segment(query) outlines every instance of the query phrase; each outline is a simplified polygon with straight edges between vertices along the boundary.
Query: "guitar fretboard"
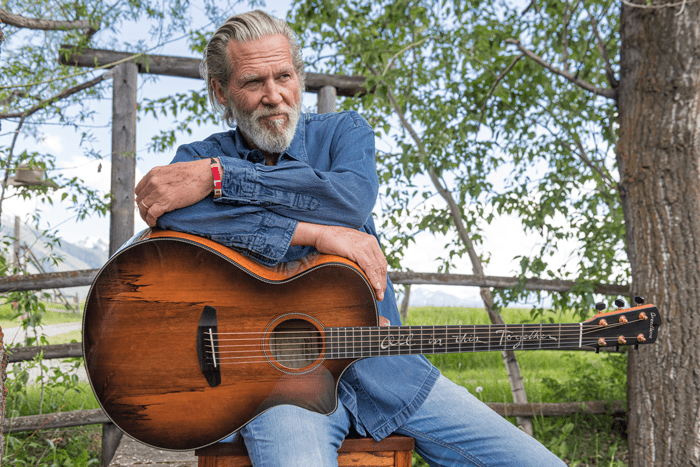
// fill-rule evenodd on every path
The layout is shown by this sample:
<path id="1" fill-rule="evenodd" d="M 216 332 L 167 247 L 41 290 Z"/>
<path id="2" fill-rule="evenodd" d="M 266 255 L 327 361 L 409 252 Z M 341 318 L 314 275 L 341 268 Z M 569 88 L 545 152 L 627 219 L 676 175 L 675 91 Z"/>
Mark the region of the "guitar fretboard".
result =
<path id="1" fill-rule="evenodd" d="M 506 350 L 520 350 L 575 349 L 594 343 L 587 343 L 585 337 L 586 332 L 582 324 L 509 324 L 507 325 L 463 325 L 429 326 L 348 327 L 326 328 L 327 358 L 336 359 L 418 354 L 461 353 Z"/>

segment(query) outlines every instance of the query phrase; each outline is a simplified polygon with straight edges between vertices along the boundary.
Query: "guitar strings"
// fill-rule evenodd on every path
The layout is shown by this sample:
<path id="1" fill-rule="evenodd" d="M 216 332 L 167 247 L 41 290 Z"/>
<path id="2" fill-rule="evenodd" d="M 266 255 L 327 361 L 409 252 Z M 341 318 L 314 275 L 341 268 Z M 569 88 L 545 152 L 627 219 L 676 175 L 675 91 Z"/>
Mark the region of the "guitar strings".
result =
<path id="1" fill-rule="evenodd" d="M 469 343 L 464 337 L 471 339 L 483 339 L 500 341 L 504 339 L 508 341 L 516 340 L 535 341 L 541 340 L 546 341 L 574 336 L 584 335 L 601 330 L 600 326 L 590 327 L 575 327 L 570 331 L 542 333 L 538 325 L 527 329 L 502 329 L 510 334 L 501 334 L 496 331 L 481 331 L 477 330 L 471 334 L 463 329 L 443 329 L 423 328 L 415 331 L 411 338 L 411 342 L 418 342 L 422 339 L 448 339 L 461 334 L 463 343 Z M 406 327 L 383 327 L 384 332 L 380 334 L 355 334 L 359 332 L 377 332 L 377 327 L 369 331 L 358 328 L 350 328 L 349 334 L 340 328 L 325 328 L 326 340 L 336 339 L 344 341 L 349 345 L 363 344 L 367 338 L 367 343 L 392 337 L 402 338 L 409 337 L 405 332 Z M 237 338 L 223 338 L 213 337 L 213 339 L 219 348 L 227 348 L 248 347 L 259 344 L 265 333 L 255 332 L 244 332 L 242 333 L 218 333 L 218 335 L 246 335 L 251 337 Z M 285 331 L 269 333 L 271 339 L 290 341 L 297 340 L 301 343 L 310 339 L 324 339 L 322 333 L 317 330 L 305 330 L 303 331 Z M 218 344 L 222 342 L 240 342 L 236 344 Z M 608 325 L 607 329 L 611 329 L 621 325 Z M 533 335 L 539 335 L 540 337 L 527 338 Z M 212 346 L 207 339 L 206 346 Z M 424 335 L 427 330 L 429 336 Z M 393 335 L 390 331 L 396 331 Z M 217 335 L 212 333 L 212 337 Z"/>
<path id="2" fill-rule="evenodd" d="M 349 337 L 355 342 L 364 338 L 377 337 L 385 338 L 393 336 L 406 337 L 406 329 L 414 329 L 414 336 L 422 337 L 425 332 L 433 333 L 430 337 L 443 337 L 448 334 L 460 334 L 478 337 L 494 338 L 500 340 L 504 334 L 498 334 L 498 331 L 508 331 L 513 336 L 522 335 L 526 336 L 535 333 L 553 337 L 577 336 L 581 334 L 585 335 L 603 330 L 610 329 L 634 323 L 634 321 L 628 323 L 614 323 L 604 327 L 597 325 L 570 325 L 569 329 L 563 328 L 546 333 L 539 325 L 524 325 L 530 327 L 524 328 L 520 325 L 505 325 L 501 330 L 473 328 L 470 324 L 457 328 L 451 325 L 447 327 L 435 326 L 419 326 L 413 327 L 393 326 L 362 328 L 364 327 L 336 328 L 326 328 L 321 331 L 314 329 L 291 331 L 285 330 L 281 331 L 263 332 L 258 331 L 242 332 L 212 333 L 215 343 L 251 341 L 257 343 L 267 335 L 273 338 L 282 339 L 295 339 L 322 338 L 324 332 L 327 339 L 345 339 Z M 224 344 L 219 347 L 234 347 L 241 344 Z M 247 336 L 238 338 L 219 338 L 223 336 Z M 378 331 L 379 335 L 365 334 Z M 365 333 L 358 336 L 356 333 Z M 300 337 L 291 337 L 298 334 Z"/>
<path id="3" fill-rule="evenodd" d="M 583 340 L 583 335 L 602 330 L 632 324 L 630 323 L 612 323 L 604 328 L 599 325 L 561 325 L 559 330 L 564 329 L 564 332 L 543 333 L 539 325 L 505 325 L 502 330 L 520 333 L 511 335 L 496 334 L 497 331 L 476 328 L 472 325 L 463 325 L 474 333 L 468 337 L 477 339 L 477 342 L 459 342 L 453 339 L 448 339 L 447 333 L 462 333 L 463 327 L 419 326 L 416 331 L 420 334 L 410 339 L 411 347 L 404 345 L 391 345 L 387 349 L 373 350 L 364 346 L 378 346 L 382 340 L 392 336 L 390 331 L 405 331 L 406 327 L 394 326 L 375 328 L 365 328 L 374 331 L 381 329 L 385 335 L 330 335 L 345 328 L 325 328 L 327 349 L 321 358 L 361 358 L 365 356 L 380 356 L 383 350 L 386 355 L 419 354 L 426 346 L 434 350 L 435 339 L 446 340 L 441 346 L 445 348 L 445 353 L 457 353 L 452 349 L 473 346 L 472 351 L 487 351 L 492 344 L 503 346 L 504 342 L 510 347 L 518 346 L 513 350 L 537 350 L 558 349 L 562 346 L 585 347 L 598 347 L 597 341 Z M 260 347 L 260 339 L 252 337 L 236 339 L 216 339 L 216 341 L 254 341 L 250 344 L 223 345 L 219 348 L 238 348 L 253 347 L 258 350 L 251 355 L 249 350 L 217 350 L 217 358 L 223 364 L 264 363 L 273 360 L 280 363 L 295 362 L 313 362 L 320 358 L 324 345 L 323 338 L 318 330 L 301 330 L 299 331 L 279 331 L 277 337 L 273 331 L 271 343 L 274 355 L 268 356 Z M 266 335 L 260 332 L 235 332 L 233 333 L 218 333 L 225 335 Z M 290 353 L 300 351 L 300 344 L 306 344 L 313 354 L 308 351 L 300 354 Z M 541 333 L 549 338 L 526 338 L 530 335 Z M 349 328 L 351 333 L 363 332 L 363 328 Z M 624 336 L 625 339 L 637 344 L 636 337 Z M 241 356 L 223 356 L 238 353 L 249 353 Z M 286 341 L 282 344 L 275 344 L 275 339 Z M 421 335 L 425 331 L 433 332 L 428 336 Z M 298 337 L 290 337 L 291 334 L 304 334 Z M 553 342 L 551 338 L 555 336 L 559 339 Z M 299 344 L 287 342 L 297 340 Z M 576 332 L 567 332 L 567 328 Z M 408 337 L 404 334 L 396 337 Z M 519 328 L 511 330 L 505 328 Z"/>
<path id="4" fill-rule="evenodd" d="M 323 328 L 323 332 L 327 333 L 334 332 L 362 332 L 379 332 L 404 331 L 411 328 L 417 332 L 431 331 L 450 332 L 461 332 L 465 330 L 471 330 L 478 333 L 492 334 L 501 331 L 519 332 L 528 331 L 543 331 L 550 328 L 543 328 L 538 324 L 508 324 L 504 325 L 482 325 L 410 326 L 353 327 L 337 327 Z M 256 339 L 260 336 L 271 335 L 277 333 L 286 335 L 297 334 L 321 333 L 317 328 L 298 330 L 266 331 L 244 331 L 211 333 L 215 336 L 252 336 L 243 338 L 223 338 L 213 337 L 219 341 L 230 341 Z M 570 330 L 572 335 L 579 334 L 582 329 L 584 334 L 622 326 L 627 326 L 643 320 L 637 320 L 626 323 L 613 323 L 603 327 L 599 325 L 582 325 L 578 324 L 562 325 L 552 332 L 546 334 L 559 334 L 562 329 L 566 332 Z M 474 326 L 485 326 L 488 328 L 480 328 Z M 502 328 L 494 329 L 495 326 L 502 326 Z M 547 323 L 541 326 L 552 326 Z"/>
<path id="5" fill-rule="evenodd" d="M 415 354 L 422 354 L 418 351 L 412 352 L 402 352 L 395 349 L 384 354 L 368 352 L 368 354 L 359 351 L 347 352 L 347 355 L 329 355 L 328 351 L 324 355 L 318 354 L 311 355 L 305 354 L 292 354 L 279 356 L 275 357 L 261 352 L 254 355 L 253 354 L 240 357 L 221 357 L 219 360 L 219 365 L 245 364 L 272 363 L 270 362 L 286 363 L 310 362 L 309 365 L 319 360 L 351 359 L 369 357 L 406 355 Z M 552 343 L 538 348 L 523 347 L 515 350 L 559 350 L 562 346 Z M 561 344 L 570 346 L 572 347 L 566 347 L 562 350 L 574 350 L 579 348 L 577 339 L 566 342 L 562 341 Z M 597 341 L 583 341 L 580 347 L 597 347 Z M 486 348 L 476 349 L 475 352 L 486 351 L 490 351 Z M 233 359 L 247 359 L 242 361 L 228 361 Z M 447 351 L 443 353 L 461 353 Z M 305 358 L 289 358 L 300 356 Z M 494 349 L 491 351 L 502 350 L 500 349 Z M 436 355 L 442 352 L 435 352 Z"/>

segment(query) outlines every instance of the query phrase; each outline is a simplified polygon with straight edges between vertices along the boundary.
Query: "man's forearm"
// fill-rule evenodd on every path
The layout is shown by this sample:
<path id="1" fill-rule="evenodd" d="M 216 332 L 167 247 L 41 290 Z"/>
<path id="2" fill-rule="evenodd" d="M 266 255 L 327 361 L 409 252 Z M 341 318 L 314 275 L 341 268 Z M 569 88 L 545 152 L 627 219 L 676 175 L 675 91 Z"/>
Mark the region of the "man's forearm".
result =
<path id="1" fill-rule="evenodd" d="M 135 187 L 136 202 L 141 216 L 151 227 L 155 227 L 157 219 L 165 213 L 181 208 L 193 205 L 205 198 L 214 190 L 214 183 L 210 159 L 201 159 L 196 161 L 177 163 L 152 169 Z M 215 159 L 217 165 L 221 174 L 221 164 Z"/>
<path id="2" fill-rule="evenodd" d="M 320 253 L 331 254 L 347 258 L 355 262 L 365 272 L 376 295 L 378 300 L 383 300 L 386 285 L 388 264 L 376 238 L 366 233 L 345 227 L 316 224 L 304 222 L 299 222 L 291 241 L 290 245 L 306 245 L 315 247 Z"/>

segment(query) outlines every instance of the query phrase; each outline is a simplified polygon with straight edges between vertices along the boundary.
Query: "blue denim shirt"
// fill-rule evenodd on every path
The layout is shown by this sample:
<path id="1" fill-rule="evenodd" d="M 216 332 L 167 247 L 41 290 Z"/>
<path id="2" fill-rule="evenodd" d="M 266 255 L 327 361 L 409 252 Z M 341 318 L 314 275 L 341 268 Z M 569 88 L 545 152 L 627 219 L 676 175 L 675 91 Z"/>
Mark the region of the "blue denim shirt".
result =
<path id="1" fill-rule="evenodd" d="M 250 150 L 238 129 L 215 134 L 202 141 L 179 146 L 173 162 L 191 161 L 203 158 L 218 157 L 223 167 L 222 196 L 215 201 L 211 195 L 195 205 L 167 213 L 158 219 L 158 227 L 200 235 L 239 250 L 267 265 L 295 260 L 316 250 L 307 246 L 290 246 L 290 242 L 299 221 L 353 228 L 378 237 L 371 213 L 378 193 L 373 129 L 356 111 L 326 114 L 302 114 L 291 145 L 280 157 L 276 166 L 266 166 L 264 156 L 257 150 Z M 355 417 L 355 426 L 362 436 L 368 434 L 378 440 L 393 432 L 422 404 L 440 373 L 422 355 L 365 358 L 353 365 L 344 373 L 339 386 L 339 398 Z M 401 324 L 393 287 L 387 277 L 387 289 L 382 302 L 378 302 L 378 312 L 394 325 Z"/>

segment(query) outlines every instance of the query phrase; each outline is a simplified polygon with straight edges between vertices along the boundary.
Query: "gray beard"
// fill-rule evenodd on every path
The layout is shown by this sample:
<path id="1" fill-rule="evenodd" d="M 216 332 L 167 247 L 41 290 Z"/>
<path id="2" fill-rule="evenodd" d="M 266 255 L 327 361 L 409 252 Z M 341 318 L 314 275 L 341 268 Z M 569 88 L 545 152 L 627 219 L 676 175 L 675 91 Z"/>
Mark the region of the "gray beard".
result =
<path id="1" fill-rule="evenodd" d="M 248 140 L 256 147 L 262 151 L 273 154 L 280 154 L 288 148 L 294 137 L 301 112 L 301 98 L 294 107 L 290 107 L 283 105 L 269 109 L 257 109 L 252 112 L 248 112 L 238 108 L 232 103 L 229 104 L 234 118 L 238 127 Z M 286 114 L 288 118 L 287 124 L 285 128 L 281 128 L 282 122 L 275 120 L 269 122 L 274 128 L 270 129 L 261 123 L 261 118 L 272 115 L 276 115 L 282 113 Z"/>

